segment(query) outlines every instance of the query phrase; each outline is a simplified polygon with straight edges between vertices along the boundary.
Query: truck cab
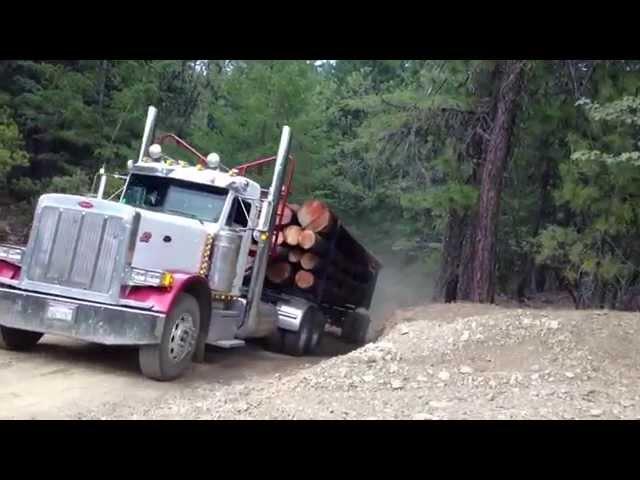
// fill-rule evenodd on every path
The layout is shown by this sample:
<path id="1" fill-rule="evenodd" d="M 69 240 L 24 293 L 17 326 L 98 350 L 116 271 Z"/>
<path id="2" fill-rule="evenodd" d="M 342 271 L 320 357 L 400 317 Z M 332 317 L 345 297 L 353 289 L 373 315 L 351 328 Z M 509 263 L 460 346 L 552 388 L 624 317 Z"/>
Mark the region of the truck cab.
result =
<path id="1" fill-rule="evenodd" d="M 223 236 L 238 249 L 237 261 L 232 262 L 234 255 L 230 256 L 228 266 L 217 263 L 209 283 L 212 291 L 239 296 L 249 262 L 249 252 L 257 222 L 261 202 L 259 185 L 249 179 L 222 171 L 218 168 L 207 168 L 182 165 L 177 163 L 147 162 L 132 166 L 120 203 L 134 207 L 141 213 L 140 238 L 132 259 L 132 268 L 153 269 L 174 272 L 201 272 L 201 256 L 195 254 L 209 238 L 215 239 Z"/>

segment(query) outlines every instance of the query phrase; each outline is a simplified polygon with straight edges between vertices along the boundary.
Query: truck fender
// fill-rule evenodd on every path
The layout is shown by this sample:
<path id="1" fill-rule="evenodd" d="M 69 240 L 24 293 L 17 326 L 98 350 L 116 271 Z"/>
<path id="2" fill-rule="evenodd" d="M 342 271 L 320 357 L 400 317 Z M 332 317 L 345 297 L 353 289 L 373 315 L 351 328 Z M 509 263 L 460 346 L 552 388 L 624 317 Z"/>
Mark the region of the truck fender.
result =
<path id="1" fill-rule="evenodd" d="M 152 310 L 166 313 L 170 312 L 180 294 L 185 293 L 192 295 L 199 302 L 201 315 L 200 329 L 195 357 L 196 361 L 204 362 L 204 351 L 209 328 L 211 313 L 211 291 L 207 281 L 203 276 L 175 273 L 173 285 L 169 288 L 145 287 L 132 287 L 124 297 L 123 295 L 123 299 L 146 303 L 153 305 Z"/>

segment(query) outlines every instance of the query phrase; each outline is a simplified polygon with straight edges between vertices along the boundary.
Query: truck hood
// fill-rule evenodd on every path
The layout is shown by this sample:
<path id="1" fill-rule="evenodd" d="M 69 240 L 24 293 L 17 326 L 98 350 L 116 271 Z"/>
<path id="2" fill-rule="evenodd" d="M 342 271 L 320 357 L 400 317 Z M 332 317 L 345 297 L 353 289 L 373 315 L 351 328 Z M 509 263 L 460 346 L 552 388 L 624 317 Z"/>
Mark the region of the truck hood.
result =
<path id="1" fill-rule="evenodd" d="M 214 224 L 203 224 L 194 219 L 141 209 L 137 209 L 140 214 L 140 222 L 132 262 L 132 267 L 146 269 L 197 274 L 200 270 L 202 255 L 208 235 L 216 233 L 218 226 Z"/>

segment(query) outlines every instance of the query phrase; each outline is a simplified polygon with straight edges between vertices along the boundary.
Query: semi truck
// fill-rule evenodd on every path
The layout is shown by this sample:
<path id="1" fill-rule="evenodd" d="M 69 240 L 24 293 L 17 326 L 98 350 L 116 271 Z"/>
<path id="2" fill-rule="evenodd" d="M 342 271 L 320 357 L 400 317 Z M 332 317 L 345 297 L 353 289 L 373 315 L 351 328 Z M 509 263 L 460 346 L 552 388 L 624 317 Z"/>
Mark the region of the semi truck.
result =
<path id="1" fill-rule="evenodd" d="M 60 335 L 100 344 L 138 347 L 139 368 L 144 376 L 163 382 L 185 375 L 193 362 L 204 362 L 206 345 L 222 348 L 240 348 L 250 341 L 259 341 L 272 350 L 291 355 L 313 355 L 329 325 L 339 328 L 347 341 L 365 343 L 371 326 L 369 311 L 381 263 L 363 247 L 360 251 L 370 271 L 364 294 L 351 303 L 345 291 L 337 303 L 324 295 L 321 288 L 307 293 L 265 285 L 265 274 L 279 229 L 279 214 L 291 193 L 295 159 L 290 155 L 291 129 L 284 125 L 277 154 L 229 169 L 223 165 L 215 152 L 206 157 L 174 134 L 155 136 L 158 110 L 149 106 L 137 161 L 127 161 L 127 173 L 119 176 L 124 186 L 105 199 L 108 175 L 103 167 L 94 182 L 94 195 L 44 194 L 38 200 L 27 245 L 0 245 L 0 349 L 29 350 L 46 334 Z M 164 148 L 170 141 L 197 159 L 195 164 L 166 156 Z M 247 175 L 266 166 L 274 168 L 270 185 L 264 188 Z M 340 224 L 335 232 L 347 231 Z"/>

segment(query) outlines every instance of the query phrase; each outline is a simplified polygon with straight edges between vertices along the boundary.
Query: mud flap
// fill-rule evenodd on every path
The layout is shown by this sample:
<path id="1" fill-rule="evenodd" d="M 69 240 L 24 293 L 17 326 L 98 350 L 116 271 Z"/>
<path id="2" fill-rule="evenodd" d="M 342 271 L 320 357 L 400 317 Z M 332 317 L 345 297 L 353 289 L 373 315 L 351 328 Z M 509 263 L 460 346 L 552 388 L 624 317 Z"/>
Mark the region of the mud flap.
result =
<path id="1" fill-rule="evenodd" d="M 198 363 L 205 363 L 206 343 L 209 334 L 210 318 L 203 326 L 197 341 L 196 349 L 193 356 L 193 362 Z"/>
<path id="2" fill-rule="evenodd" d="M 205 351 L 206 343 L 204 339 L 200 340 L 200 338 L 196 347 L 196 351 L 194 353 L 193 361 L 196 363 L 204 363 L 205 361 Z"/>

